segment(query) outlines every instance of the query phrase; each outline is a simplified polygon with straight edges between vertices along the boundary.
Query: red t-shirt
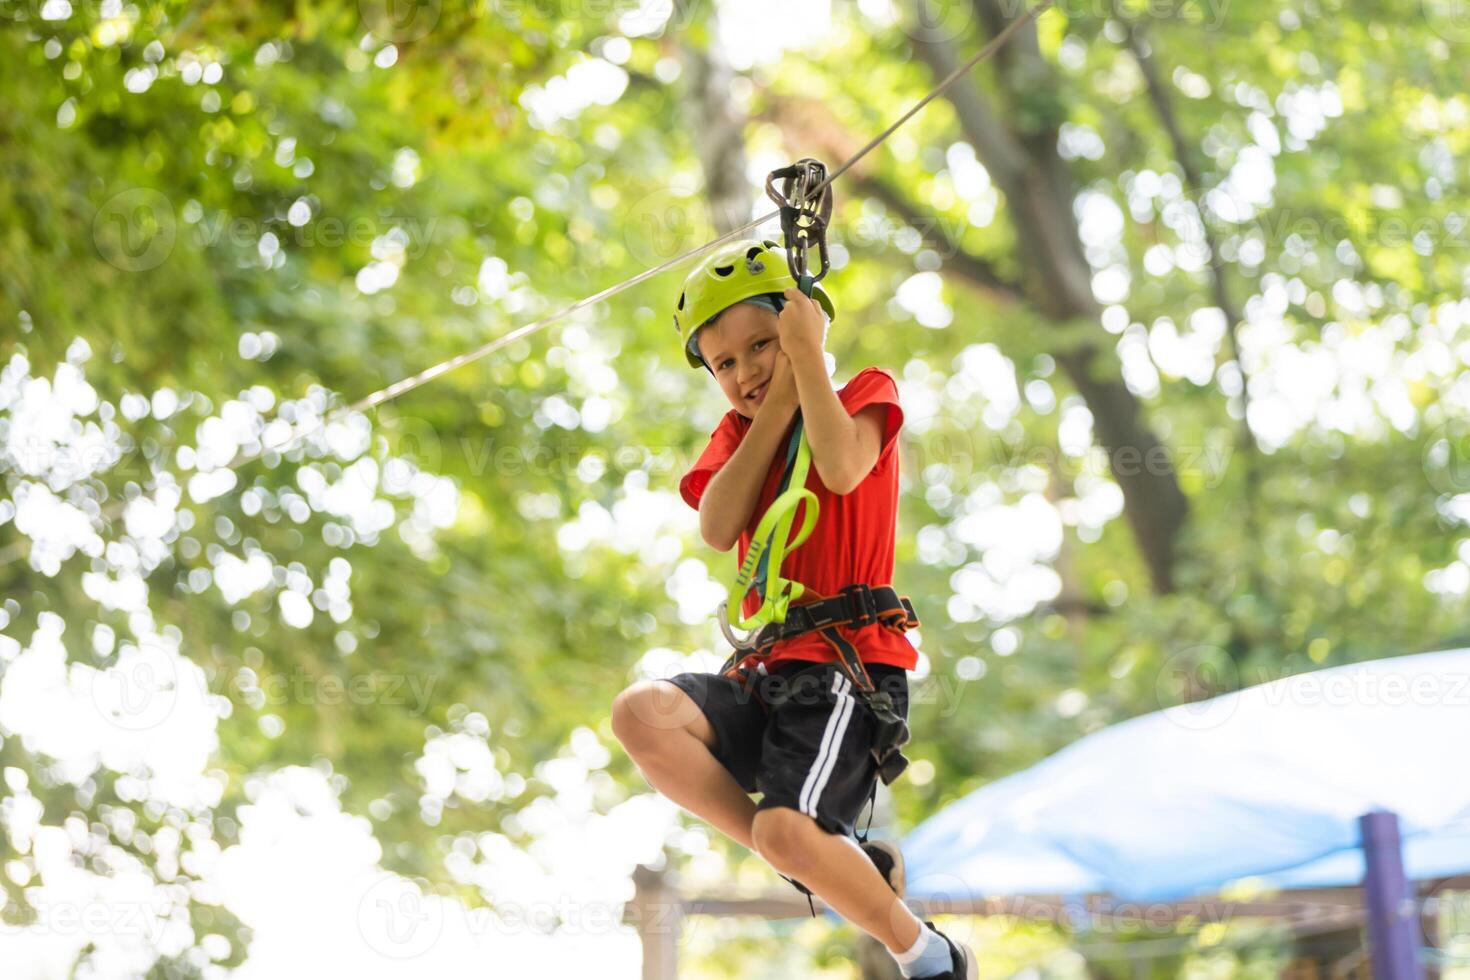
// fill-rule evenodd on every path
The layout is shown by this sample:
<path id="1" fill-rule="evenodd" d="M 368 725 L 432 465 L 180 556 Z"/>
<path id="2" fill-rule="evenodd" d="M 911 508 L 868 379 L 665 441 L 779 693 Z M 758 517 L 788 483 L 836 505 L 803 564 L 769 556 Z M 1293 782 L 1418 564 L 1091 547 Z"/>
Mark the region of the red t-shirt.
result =
<path id="1" fill-rule="evenodd" d="M 892 585 L 899 476 L 897 438 L 903 419 L 896 384 L 888 370 L 866 367 L 836 393 L 850 417 L 871 404 L 887 405 L 887 419 L 882 433 L 879 456 L 871 472 L 848 495 L 837 495 L 825 487 L 814 465 L 809 469 L 806 486 L 818 499 L 819 515 L 814 530 L 803 544 L 785 556 L 781 575 L 806 586 L 809 592 L 797 601 L 802 604 L 813 591 L 830 598 L 847 585 L 861 583 L 871 586 Z M 686 502 L 697 510 L 708 480 L 728 461 L 752 425 L 751 421 L 732 409 L 725 415 L 692 469 L 681 479 L 680 492 Z M 856 646 L 863 662 L 915 669 L 917 652 L 905 636 L 876 623 L 856 630 L 840 626 L 841 633 Z M 773 645 L 764 661 L 768 665 L 787 660 L 835 662 L 835 653 L 818 631 Z M 780 441 L 768 474 L 750 520 L 739 539 L 738 556 L 743 560 L 760 519 L 775 498 L 785 465 L 787 439 Z M 751 592 L 744 601 L 744 615 L 751 615 L 760 607 L 757 597 Z M 798 509 L 793 529 L 800 526 L 802 510 Z"/>

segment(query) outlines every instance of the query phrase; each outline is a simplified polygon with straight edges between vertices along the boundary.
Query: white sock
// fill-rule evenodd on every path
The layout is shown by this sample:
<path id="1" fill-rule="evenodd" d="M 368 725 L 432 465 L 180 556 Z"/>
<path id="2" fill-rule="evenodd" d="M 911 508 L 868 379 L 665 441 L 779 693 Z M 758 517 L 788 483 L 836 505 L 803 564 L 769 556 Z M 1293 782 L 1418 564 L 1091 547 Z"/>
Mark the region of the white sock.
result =
<path id="1" fill-rule="evenodd" d="M 953 965 L 949 946 L 946 940 L 927 925 L 923 925 L 921 933 L 911 948 L 901 953 L 892 954 L 905 978 L 929 977 L 950 971 Z"/>

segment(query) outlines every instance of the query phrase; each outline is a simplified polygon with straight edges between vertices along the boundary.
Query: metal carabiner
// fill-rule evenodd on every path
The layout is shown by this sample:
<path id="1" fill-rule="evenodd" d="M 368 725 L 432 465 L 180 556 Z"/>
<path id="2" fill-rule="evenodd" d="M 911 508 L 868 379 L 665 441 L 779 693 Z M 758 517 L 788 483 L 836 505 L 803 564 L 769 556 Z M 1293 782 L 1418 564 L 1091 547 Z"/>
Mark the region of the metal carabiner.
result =
<path id="1" fill-rule="evenodd" d="M 826 166 L 813 158 L 803 158 L 790 166 L 770 172 L 766 182 L 766 194 L 779 207 L 789 269 L 803 292 L 810 297 L 812 284 L 822 279 L 831 268 L 826 239 L 827 226 L 833 207 L 832 189 L 826 182 Z M 820 262 L 820 269 L 813 275 L 809 268 L 809 253 L 814 247 Z M 776 188 L 776 180 L 781 180 L 781 189 Z"/>
<path id="2" fill-rule="evenodd" d="M 735 650 L 742 653 L 756 649 L 756 639 L 762 627 L 758 626 L 750 630 L 744 638 L 737 636 L 728 614 L 728 599 L 722 599 L 718 605 L 716 614 L 718 623 L 725 638 Z"/>

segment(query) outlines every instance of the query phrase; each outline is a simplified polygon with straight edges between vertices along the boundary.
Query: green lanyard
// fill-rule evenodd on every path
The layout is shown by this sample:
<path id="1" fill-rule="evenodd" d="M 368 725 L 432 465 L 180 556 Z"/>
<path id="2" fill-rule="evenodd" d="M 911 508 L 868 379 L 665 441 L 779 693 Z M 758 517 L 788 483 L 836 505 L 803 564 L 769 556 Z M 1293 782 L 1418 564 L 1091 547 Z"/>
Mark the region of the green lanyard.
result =
<path id="1" fill-rule="evenodd" d="M 788 447 L 786 470 L 779 493 L 758 524 L 744 559 L 740 563 L 719 611 L 720 625 L 731 645 L 741 650 L 754 648 L 754 634 L 741 638 L 735 636 L 731 627 L 754 632 L 770 622 L 783 622 L 790 603 L 804 595 L 803 584 L 782 578 L 781 569 L 786 553 L 800 546 L 814 529 L 819 513 L 819 504 L 815 494 L 805 488 L 810 462 L 810 448 L 799 413 Z M 740 613 L 746 594 L 755 587 L 762 599 L 762 606 L 748 618 Z M 789 540 L 797 506 L 806 502 L 802 523 L 794 539 Z"/>
<path id="2" fill-rule="evenodd" d="M 795 415 L 795 426 L 788 441 L 785 468 L 776 493 L 777 499 L 788 490 L 792 480 L 795 458 L 806 444 L 804 437 L 804 426 L 799 408 Z M 754 579 L 754 586 L 760 595 L 767 594 L 767 573 L 772 553 L 767 550 L 760 557 L 760 563 Z M 783 522 L 789 528 L 790 522 Z M 781 540 L 785 540 L 785 535 L 781 535 Z"/>

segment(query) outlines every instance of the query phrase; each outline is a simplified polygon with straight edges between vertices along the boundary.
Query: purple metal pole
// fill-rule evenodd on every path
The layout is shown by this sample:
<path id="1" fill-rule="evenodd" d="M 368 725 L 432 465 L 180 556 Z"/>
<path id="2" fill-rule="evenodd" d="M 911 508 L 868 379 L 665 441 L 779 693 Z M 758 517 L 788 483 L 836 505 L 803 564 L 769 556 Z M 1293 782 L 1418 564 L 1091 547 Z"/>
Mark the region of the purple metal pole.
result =
<path id="1" fill-rule="evenodd" d="M 1422 980 L 1423 974 L 1417 958 L 1418 947 L 1417 916 L 1414 891 L 1404 872 L 1397 815 L 1388 811 L 1372 811 L 1360 817 L 1361 841 L 1365 856 L 1364 901 L 1368 916 L 1369 938 L 1374 977 L 1378 980 Z"/>

